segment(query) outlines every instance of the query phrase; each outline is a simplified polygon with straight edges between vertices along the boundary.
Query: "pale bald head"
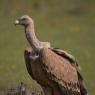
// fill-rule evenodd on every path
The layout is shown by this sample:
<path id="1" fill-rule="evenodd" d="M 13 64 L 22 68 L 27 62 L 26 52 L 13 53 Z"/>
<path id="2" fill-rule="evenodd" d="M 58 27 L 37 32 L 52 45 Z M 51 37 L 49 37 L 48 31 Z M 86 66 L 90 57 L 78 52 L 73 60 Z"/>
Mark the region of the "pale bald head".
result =
<path id="1" fill-rule="evenodd" d="M 40 49 L 44 47 L 49 48 L 50 48 L 50 43 L 48 42 L 40 42 L 37 38 L 35 34 L 34 28 L 34 24 L 33 19 L 28 16 L 29 15 L 25 15 L 16 20 L 15 25 L 23 25 L 25 27 L 25 31 L 26 37 L 31 46 L 35 52 L 39 51 Z"/>
<path id="2" fill-rule="evenodd" d="M 34 23 L 32 18 L 31 18 L 27 15 L 25 15 L 21 17 L 15 21 L 15 25 L 22 25 L 26 26 L 30 24 L 33 24 Z"/>

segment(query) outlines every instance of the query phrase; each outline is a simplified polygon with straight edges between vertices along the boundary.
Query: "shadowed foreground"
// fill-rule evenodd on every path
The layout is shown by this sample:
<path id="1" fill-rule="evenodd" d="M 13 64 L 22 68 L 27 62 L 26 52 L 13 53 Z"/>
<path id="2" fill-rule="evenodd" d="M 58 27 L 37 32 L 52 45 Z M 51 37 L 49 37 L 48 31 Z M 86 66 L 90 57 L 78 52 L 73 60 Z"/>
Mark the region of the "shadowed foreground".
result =
<path id="1" fill-rule="evenodd" d="M 9 89 L 9 92 L 8 90 L 7 95 L 44 95 L 44 93 L 42 92 L 35 92 L 28 87 L 28 85 L 22 82 L 17 86 L 17 87 Z"/>

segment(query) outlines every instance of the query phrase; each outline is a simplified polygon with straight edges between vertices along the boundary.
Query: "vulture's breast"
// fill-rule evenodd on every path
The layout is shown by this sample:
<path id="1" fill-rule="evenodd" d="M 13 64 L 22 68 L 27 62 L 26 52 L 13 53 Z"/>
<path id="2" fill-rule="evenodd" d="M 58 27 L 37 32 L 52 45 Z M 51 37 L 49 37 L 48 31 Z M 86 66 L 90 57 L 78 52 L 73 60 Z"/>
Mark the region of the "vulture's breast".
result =
<path id="1" fill-rule="evenodd" d="M 32 59 L 31 62 L 31 66 L 33 75 L 35 79 L 39 84 L 43 85 L 47 85 L 48 81 L 49 81 L 45 73 L 42 68 L 41 63 L 39 57 L 38 59 L 34 61 Z"/>
<path id="2" fill-rule="evenodd" d="M 42 67 L 42 62 L 41 64 L 40 58 L 38 58 L 35 60 L 31 59 L 30 56 L 30 55 L 32 51 L 32 49 L 28 48 L 27 48 L 24 53 L 26 66 L 27 68 L 27 70 L 31 77 L 35 80 L 41 85 L 45 86 L 48 85 L 49 81 L 47 76 Z"/>

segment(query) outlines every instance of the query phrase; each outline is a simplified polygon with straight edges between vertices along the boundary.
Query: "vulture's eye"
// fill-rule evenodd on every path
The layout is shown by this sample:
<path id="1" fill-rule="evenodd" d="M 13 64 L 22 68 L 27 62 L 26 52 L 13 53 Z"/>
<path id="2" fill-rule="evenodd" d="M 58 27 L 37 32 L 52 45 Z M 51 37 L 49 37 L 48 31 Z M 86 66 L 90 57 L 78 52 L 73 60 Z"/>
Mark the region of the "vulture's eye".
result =
<path id="1" fill-rule="evenodd" d="M 24 21 L 27 19 L 25 18 L 21 19 Z"/>

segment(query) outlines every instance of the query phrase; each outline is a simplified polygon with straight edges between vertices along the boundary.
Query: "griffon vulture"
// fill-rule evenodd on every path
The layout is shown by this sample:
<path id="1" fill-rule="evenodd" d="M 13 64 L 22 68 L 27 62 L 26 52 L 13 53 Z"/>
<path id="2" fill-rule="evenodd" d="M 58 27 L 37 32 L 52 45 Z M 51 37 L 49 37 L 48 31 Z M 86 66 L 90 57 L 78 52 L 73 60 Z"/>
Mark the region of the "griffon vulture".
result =
<path id="1" fill-rule="evenodd" d="M 33 19 L 26 15 L 25 15 L 20 18 L 16 20 L 15 24 L 18 25 L 23 25 L 25 29 L 25 31 L 26 37 L 32 48 L 32 49 L 29 48 L 25 50 L 24 54 L 25 58 L 25 61 L 28 72 L 32 78 L 38 82 L 40 84 L 44 91 L 45 95 L 87 95 L 87 91 L 85 87 L 83 78 L 82 77 L 79 72 L 78 72 L 76 68 L 77 64 L 75 60 L 72 55 L 71 55 L 65 51 L 59 49 L 53 48 L 49 45 L 51 44 L 47 42 L 40 42 L 37 38 L 35 34 L 34 28 L 34 24 Z"/>

